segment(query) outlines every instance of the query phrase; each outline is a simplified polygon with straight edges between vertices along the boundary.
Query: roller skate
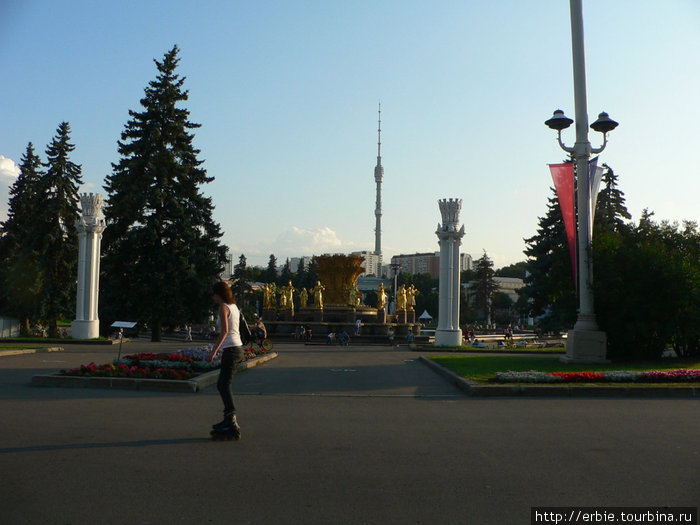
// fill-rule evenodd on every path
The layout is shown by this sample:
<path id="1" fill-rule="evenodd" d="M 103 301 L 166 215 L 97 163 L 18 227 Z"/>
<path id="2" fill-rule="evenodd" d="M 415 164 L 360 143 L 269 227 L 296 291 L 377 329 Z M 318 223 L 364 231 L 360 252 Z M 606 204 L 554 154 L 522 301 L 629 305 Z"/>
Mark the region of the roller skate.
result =
<path id="1" fill-rule="evenodd" d="M 234 414 L 233 418 L 225 417 L 223 421 L 212 426 L 212 430 L 210 433 L 212 440 L 235 440 L 237 441 L 241 439 L 241 431 Z"/>

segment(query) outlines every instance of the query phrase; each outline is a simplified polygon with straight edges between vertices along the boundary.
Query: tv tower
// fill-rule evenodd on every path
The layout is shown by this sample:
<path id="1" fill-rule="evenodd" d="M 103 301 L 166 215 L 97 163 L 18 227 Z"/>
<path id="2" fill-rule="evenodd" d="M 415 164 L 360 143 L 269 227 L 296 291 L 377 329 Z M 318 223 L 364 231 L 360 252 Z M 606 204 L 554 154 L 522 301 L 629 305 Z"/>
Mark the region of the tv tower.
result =
<path id="1" fill-rule="evenodd" d="M 382 215 L 381 200 L 381 185 L 383 180 L 384 172 L 381 162 L 381 103 L 379 103 L 378 136 L 378 147 L 377 164 L 374 171 L 374 176 L 376 184 L 376 199 L 375 216 L 376 220 L 375 235 L 375 246 L 374 253 L 381 256 L 381 219 Z"/>

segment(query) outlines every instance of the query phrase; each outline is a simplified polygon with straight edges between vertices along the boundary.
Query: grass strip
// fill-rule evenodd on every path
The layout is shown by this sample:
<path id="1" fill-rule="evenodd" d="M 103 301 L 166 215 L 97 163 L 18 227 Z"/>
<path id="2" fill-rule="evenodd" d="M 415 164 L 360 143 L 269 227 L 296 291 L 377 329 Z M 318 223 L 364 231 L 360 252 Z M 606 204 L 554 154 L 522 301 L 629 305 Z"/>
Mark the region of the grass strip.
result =
<path id="1" fill-rule="evenodd" d="M 442 366 L 465 378 L 481 383 L 490 383 L 494 378 L 496 372 L 517 371 L 564 372 L 630 370 L 638 371 L 669 370 L 683 368 L 700 369 L 700 359 L 678 359 L 649 362 L 616 363 L 604 364 L 566 364 L 561 362 L 558 357 L 536 355 L 530 356 L 509 356 L 489 355 L 487 356 L 435 356 L 430 358 Z"/>

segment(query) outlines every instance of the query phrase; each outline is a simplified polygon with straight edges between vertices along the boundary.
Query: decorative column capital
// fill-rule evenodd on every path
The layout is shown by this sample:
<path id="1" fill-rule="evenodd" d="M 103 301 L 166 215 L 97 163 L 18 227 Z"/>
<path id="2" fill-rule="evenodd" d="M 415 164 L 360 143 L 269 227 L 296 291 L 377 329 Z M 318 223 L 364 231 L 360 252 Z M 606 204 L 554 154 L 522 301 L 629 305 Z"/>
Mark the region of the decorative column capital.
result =
<path id="1" fill-rule="evenodd" d="M 84 193 L 80 195 L 81 209 L 82 213 L 76 224 L 77 229 L 79 233 L 94 233 L 101 235 L 106 227 L 104 219 L 100 218 L 100 214 L 103 201 L 102 194 Z"/>

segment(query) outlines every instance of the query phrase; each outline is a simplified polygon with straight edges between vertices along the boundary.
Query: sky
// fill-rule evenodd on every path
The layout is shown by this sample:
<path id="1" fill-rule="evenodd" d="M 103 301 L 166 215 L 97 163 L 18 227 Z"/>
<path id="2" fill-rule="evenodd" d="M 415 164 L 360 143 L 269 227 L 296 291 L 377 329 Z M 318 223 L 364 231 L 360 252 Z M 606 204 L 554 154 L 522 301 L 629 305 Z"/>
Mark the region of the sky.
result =
<path id="1" fill-rule="evenodd" d="M 189 120 L 200 124 L 194 142 L 213 182 L 201 188 L 215 203 L 214 216 L 235 259 L 244 253 L 251 264 L 266 265 L 271 252 L 280 260 L 306 255 L 373 250 L 378 102 L 382 108 L 382 162 L 385 172 L 382 188 L 382 244 L 385 262 L 395 254 L 439 251 L 435 231 L 440 220 L 438 199 L 463 199 L 460 219 L 466 229 L 461 250 L 478 258 L 485 251 L 498 267 L 523 260 L 524 239 L 536 234 L 538 217 L 544 216 L 552 184 L 547 164 L 561 162 L 566 156 L 544 123 L 558 107 L 573 119 L 574 105 L 569 4 L 564 0 L 435 1 L 234 1 L 222 2 L 152 1 L 126 2 L 0 0 L 0 221 L 6 217 L 8 189 L 18 174 L 17 166 L 30 140 L 42 158 L 61 121 L 71 123 L 74 161 L 82 166 L 83 192 L 100 192 L 118 157 L 117 143 L 132 110 L 138 111 L 145 87 L 157 74 L 154 62 L 176 45 L 181 49 L 178 73 L 187 79 Z M 634 221 L 646 207 L 660 220 L 700 220 L 700 166 L 696 158 L 700 143 L 700 2 L 696 0 L 583 0 L 589 123 L 603 110 L 621 125 L 612 132 L 600 160 L 614 168 Z M 568 146 L 575 141 L 573 126 L 562 134 Z M 594 148 L 602 142 L 601 134 L 590 132 Z"/>

